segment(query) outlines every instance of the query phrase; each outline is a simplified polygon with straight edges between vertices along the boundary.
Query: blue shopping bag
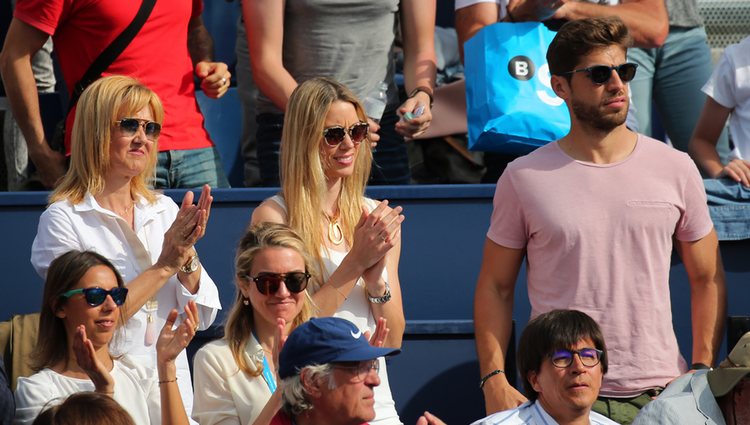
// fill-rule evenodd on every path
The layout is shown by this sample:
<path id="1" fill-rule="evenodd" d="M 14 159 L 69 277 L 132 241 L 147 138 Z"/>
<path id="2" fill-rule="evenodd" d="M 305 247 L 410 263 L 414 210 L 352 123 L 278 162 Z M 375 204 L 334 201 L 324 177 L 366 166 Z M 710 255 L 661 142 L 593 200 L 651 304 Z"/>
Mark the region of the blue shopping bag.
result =
<path id="1" fill-rule="evenodd" d="M 547 49 L 555 34 L 539 22 L 521 23 L 497 23 L 484 28 L 464 44 L 469 148 L 473 150 L 498 152 L 521 155 L 531 152 L 538 147 L 561 138 L 569 132 L 570 120 L 567 106 L 551 89 L 549 68 L 545 57 Z"/>

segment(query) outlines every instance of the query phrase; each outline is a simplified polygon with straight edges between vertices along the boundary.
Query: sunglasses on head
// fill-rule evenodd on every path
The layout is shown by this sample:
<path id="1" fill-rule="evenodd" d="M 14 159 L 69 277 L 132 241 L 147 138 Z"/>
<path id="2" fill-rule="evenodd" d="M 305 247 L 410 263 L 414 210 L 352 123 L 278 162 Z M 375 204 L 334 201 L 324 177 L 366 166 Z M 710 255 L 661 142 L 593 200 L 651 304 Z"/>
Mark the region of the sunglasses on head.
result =
<path id="1" fill-rule="evenodd" d="M 603 84 L 609 81 L 612 75 L 612 70 L 616 71 L 621 81 L 624 83 L 630 82 L 635 76 L 638 64 L 634 63 L 625 63 L 615 66 L 597 65 L 562 73 L 562 75 L 571 74 L 585 71 L 594 84 Z"/>
<path id="2" fill-rule="evenodd" d="M 287 288 L 291 293 L 299 293 L 304 291 L 311 276 L 308 272 L 299 272 L 279 273 L 263 272 L 254 277 L 250 276 L 245 276 L 255 282 L 259 292 L 265 295 L 275 294 L 279 290 L 282 280 Z"/>
<path id="3" fill-rule="evenodd" d="M 118 124 L 120 129 L 124 136 L 129 137 L 135 135 L 139 127 L 143 128 L 146 138 L 153 141 L 159 136 L 161 128 L 161 124 L 151 121 L 134 118 L 124 118 L 114 123 Z"/>
<path id="4" fill-rule="evenodd" d="M 105 290 L 99 287 L 75 289 L 66 292 L 60 295 L 61 298 L 69 298 L 74 295 L 82 292 L 87 302 L 90 306 L 94 307 L 98 306 L 105 302 L 107 295 L 111 296 L 116 305 L 121 306 L 125 301 L 129 289 L 122 287 L 116 287 L 110 290 Z"/>
<path id="5" fill-rule="evenodd" d="M 348 133 L 353 144 L 358 144 L 362 142 L 368 134 L 369 130 L 369 124 L 365 122 L 359 122 L 354 124 L 347 129 L 341 126 L 334 126 L 323 129 L 323 136 L 327 144 L 332 147 L 335 147 L 344 141 L 346 133 Z"/>

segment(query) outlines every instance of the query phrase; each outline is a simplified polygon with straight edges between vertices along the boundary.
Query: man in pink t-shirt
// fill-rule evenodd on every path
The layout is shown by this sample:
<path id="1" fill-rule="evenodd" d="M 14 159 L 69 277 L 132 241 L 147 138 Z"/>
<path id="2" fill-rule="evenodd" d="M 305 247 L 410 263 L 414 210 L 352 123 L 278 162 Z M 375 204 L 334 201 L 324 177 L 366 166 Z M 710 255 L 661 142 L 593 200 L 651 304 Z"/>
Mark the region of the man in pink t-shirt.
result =
<path id="1" fill-rule="evenodd" d="M 203 0 L 158 0 L 146 21 L 126 48 L 115 59 L 101 75 L 126 75 L 137 79 L 157 93 L 166 111 L 158 144 L 159 151 L 155 188 L 192 188 L 208 184 L 213 187 L 229 187 L 218 154 L 205 129 L 195 96 L 194 74 L 200 80 L 202 89 L 209 97 L 218 98 L 228 90 L 230 76 L 226 64 L 212 61 L 212 41 L 201 19 Z M 65 157 L 51 148 L 45 139 L 30 59 L 51 35 L 69 95 L 96 58 L 134 19 L 143 1 L 99 0 L 17 0 L 16 8 L 0 58 L 0 69 L 12 110 L 26 141 L 30 158 L 38 170 L 43 184 L 52 189 L 65 171 Z M 70 152 L 69 142 L 75 114 L 74 108 L 66 119 L 66 152 Z"/>
<path id="2" fill-rule="evenodd" d="M 626 50 L 631 41 L 627 29 L 618 17 L 570 21 L 559 30 L 547 53 L 552 86 L 557 95 L 565 101 L 571 112 L 571 129 L 567 136 L 511 163 L 498 181 L 475 298 L 475 330 L 482 376 L 492 375 L 484 384 L 487 413 L 513 408 L 525 400 L 498 371 L 503 368 L 511 325 L 514 286 L 521 263 L 526 257 L 529 295 L 533 317 L 554 309 L 576 309 L 586 312 L 601 325 L 609 352 L 609 370 L 594 409 L 619 422 L 626 422 L 636 415 L 638 405 L 688 368 L 679 351 L 672 325 L 669 286 L 670 259 L 675 240 L 690 280 L 693 323 L 692 370 L 712 365 L 721 338 L 726 298 L 723 272 L 718 254 L 718 243 L 708 212 L 701 179 L 690 157 L 657 141 L 628 130 L 625 123 L 628 106 L 628 82 L 635 76 L 636 66 L 626 63 Z"/>

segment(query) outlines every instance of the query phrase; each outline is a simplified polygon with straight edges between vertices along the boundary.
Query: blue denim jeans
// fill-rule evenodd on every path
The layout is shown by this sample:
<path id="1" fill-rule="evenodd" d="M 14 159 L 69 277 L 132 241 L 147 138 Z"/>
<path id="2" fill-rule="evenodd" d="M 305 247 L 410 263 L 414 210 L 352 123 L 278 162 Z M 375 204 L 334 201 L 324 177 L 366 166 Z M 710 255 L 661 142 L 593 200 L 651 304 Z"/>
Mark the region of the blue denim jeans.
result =
<path id="1" fill-rule="evenodd" d="M 709 211 L 719 240 L 741 240 L 750 238 L 750 189 L 745 187 L 741 184 L 729 179 L 704 179 L 704 184 L 707 196 Z"/>
<path id="2" fill-rule="evenodd" d="M 670 32 L 662 47 L 649 49 L 633 48 L 628 51 L 628 58 L 639 65 L 636 75 L 630 85 L 639 131 L 648 136 L 652 136 L 652 104 L 655 104 L 662 124 L 674 147 L 687 153 L 688 143 L 707 97 L 701 90 L 712 74 L 711 54 L 704 27 L 684 28 L 670 26 Z M 727 158 L 729 153 L 728 139 L 726 129 L 720 137 L 717 147 L 720 157 Z"/>
<path id="3" fill-rule="evenodd" d="M 369 184 L 378 185 L 401 185 L 410 184 L 411 178 L 408 155 L 404 139 L 395 130 L 395 125 L 399 118 L 394 110 L 386 110 L 380 124 L 381 128 L 379 132 L 381 138 L 373 154 L 374 160 Z M 279 186 L 279 154 L 284 114 L 263 113 L 257 116 L 257 149 L 260 166 L 261 184 L 268 187 Z"/>
<path id="4" fill-rule="evenodd" d="M 226 188 L 230 187 L 222 166 L 218 151 L 215 147 L 198 149 L 165 151 L 158 153 L 158 157 L 154 187 L 158 189 L 181 188 L 197 188 L 207 184 L 212 188 Z"/>

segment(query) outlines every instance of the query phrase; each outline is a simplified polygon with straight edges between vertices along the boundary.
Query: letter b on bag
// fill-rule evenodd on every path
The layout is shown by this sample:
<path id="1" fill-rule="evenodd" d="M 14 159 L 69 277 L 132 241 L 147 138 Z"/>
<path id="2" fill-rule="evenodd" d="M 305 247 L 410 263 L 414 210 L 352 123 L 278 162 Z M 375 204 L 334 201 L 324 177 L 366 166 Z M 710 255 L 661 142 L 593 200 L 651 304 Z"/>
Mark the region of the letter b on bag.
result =
<path id="1" fill-rule="evenodd" d="M 530 58 L 526 56 L 521 55 L 513 57 L 509 62 L 508 65 L 508 70 L 511 76 L 516 79 L 523 81 L 527 81 L 533 78 L 535 72 L 535 68 L 534 64 Z"/>

